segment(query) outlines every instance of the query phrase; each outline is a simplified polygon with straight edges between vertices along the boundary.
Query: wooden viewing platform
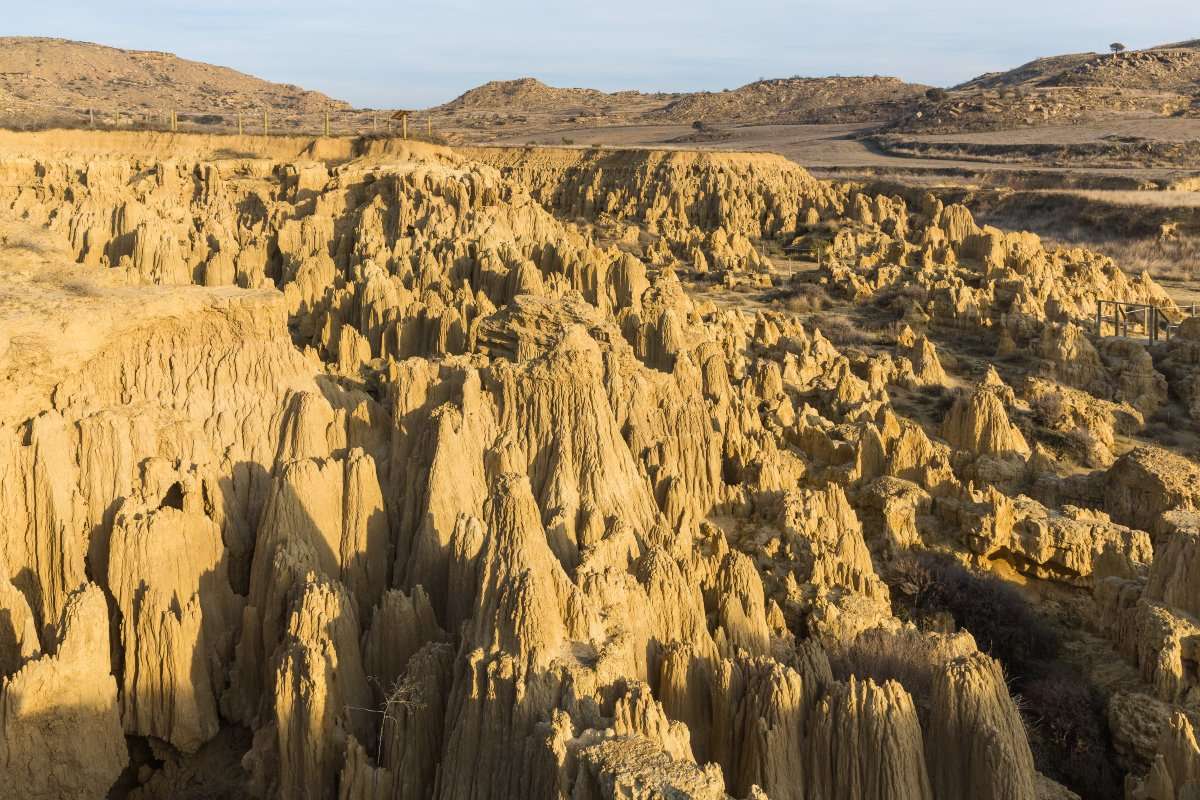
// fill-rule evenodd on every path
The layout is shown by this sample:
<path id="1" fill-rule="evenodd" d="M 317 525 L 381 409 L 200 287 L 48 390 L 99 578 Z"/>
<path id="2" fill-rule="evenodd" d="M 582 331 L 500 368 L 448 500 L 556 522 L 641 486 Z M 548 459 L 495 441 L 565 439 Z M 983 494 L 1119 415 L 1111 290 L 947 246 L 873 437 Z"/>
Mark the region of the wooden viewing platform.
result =
<path id="1" fill-rule="evenodd" d="M 1130 337 L 1146 337 L 1149 343 L 1169 340 L 1177 331 L 1182 320 L 1200 314 L 1200 305 L 1194 304 L 1177 307 L 1182 314 L 1181 320 L 1172 321 L 1164 308 L 1152 305 L 1113 300 L 1098 300 L 1095 322 L 1095 332 L 1098 337 L 1105 336 L 1106 325 L 1111 327 L 1111 336 Z"/>

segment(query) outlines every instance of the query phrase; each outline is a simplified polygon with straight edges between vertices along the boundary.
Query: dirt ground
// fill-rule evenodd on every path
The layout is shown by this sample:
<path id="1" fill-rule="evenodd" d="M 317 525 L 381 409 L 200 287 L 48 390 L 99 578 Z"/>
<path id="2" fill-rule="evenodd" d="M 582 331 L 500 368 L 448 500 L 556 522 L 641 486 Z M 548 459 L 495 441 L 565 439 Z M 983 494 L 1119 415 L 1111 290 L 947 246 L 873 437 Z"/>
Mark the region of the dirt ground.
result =
<path id="1" fill-rule="evenodd" d="M 708 149 L 777 152 L 819 173 L 823 168 L 888 168 L 900 171 L 919 170 L 980 169 L 979 160 L 907 157 L 885 153 L 865 138 L 878 126 L 872 123 L 715 126 L 729 137 L 714 141 L 675 141 L 695 132 L 687 125 L 574 125 L 530 126 L 496 135 L 488 144 L 505 145 L 561 145 L 620 147 L 653 147 L 677 149 Z M 1168 141 L 1200 138 L 1200 119 L 1152 119 L 1120 122 L 1119 127 L 1091 126 L 1052 126 L 1000 132 L 907 137 L 916 140 L 944 142 L 1030 144 L 1069 144 L 1102 140 L 1107 136 L 1138 136 Z M 1150 179 L 1188 175 L 1200 176 L 1200 168 L 1176 170 L 1161 168 L 1131 169 L 1077 166 L 1060 168 L 1014 161 L 987 165 L 995 170 L 1020 170 L 1034 168 L 1049 172 L 1090 172 L 1101 175 L 1126 175 Z"/>

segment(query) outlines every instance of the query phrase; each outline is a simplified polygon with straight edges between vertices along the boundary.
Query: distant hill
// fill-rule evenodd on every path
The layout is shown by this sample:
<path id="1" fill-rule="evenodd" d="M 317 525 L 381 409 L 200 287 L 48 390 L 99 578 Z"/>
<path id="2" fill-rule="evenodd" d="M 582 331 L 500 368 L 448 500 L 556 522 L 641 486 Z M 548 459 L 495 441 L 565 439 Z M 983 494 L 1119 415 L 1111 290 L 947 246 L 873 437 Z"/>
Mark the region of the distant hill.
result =
<path id="1" fill-rule="evenodd" d="M 1039 58 L 1011 70 L 982 75 L 953 88 L 962 91 L 1010 88 L 1105 86 L 1158 91 L 1174 91 L 1193 92 L 1200 91 L 1200 39 L 1117 53 L 1082 53 Z"/>
<path id="2" fill-rule="evenodd" d="M 329 109 L 349 109 L 349 104 L 294 85 L 274 83 L 224 67 L 188 60 L 163 52 L 127 50 L 88 43 L 49 38 L 0 37 L 0 111 L 53 107 L 115 114 L 160 113 L 169 110 L 193 114 L 217 114 L 240 111 L 259 112 L 266 107 L 282 113 L 313 114 Z"/>
<path id="3" fill-rule="evenodd" d="M 1200 93 L 1200 50 L 1192 47 L 1160 47 L 1145 50 L 1099 55 L 1085 62 L 1064 70 L 1044 81 L 1045 86 L 1105 86 L 1152 91 L 1173 91 L 1190 94 Z"/>
<path id="4" fill-rule="evenodd" d="M 444 112 L 461 111 L 566 111 L 576 109 L 591 109 L 606 106 L 627 104 L 631 102 L 651 100 L 665 101 L 676 95 L 650 94 L 634 91 L 626 91 L 610 93 L 588 88 L 561 88 L 549 86 L 534 78 L 525 77 L 512 80 L 492 81 L 470 90 L 435 110 Z"/>
<path id="5" fill-rule="evenodd" d="M 1087 62 L 1097 57 L 1097 53 L 1080 53 L 1039 58 L 1007 71 L 986 73 L 953 87 L 954 90 L 965 91 L 1006 88 L 1029 84 L 1035 84 L 1053 77 Z"/>
<path id="6" fill-rule="evenodd" d="M 917 133 L 947 133 L 1013 129 L 1030 126 L 1091 124 L 1118 118 L 1200 116 L 1200 39 L 1117 53 L 1080 53 L 1039 58 L 1010 70 L 984 74 L 952 88 L 941 96 L 925 99 L 887 125 L 890 131 Z"/>
<path id="7" fill-rule="evenodd" d="M 449 103 L 432 109 L 433 113 L 481 117 L 491 115 L 507 120 L 533 115 L 558 115 L 566 119 L 607 119 L 614 122 L 692 122 L 698 120 L 714 123 L 750 122 L 829 121 L 836 119 L 872 119 L 896 115 L 892 106 L 921 97 L 928 87 L 905 83 L 894 77 L 867 77 L 788 78 L 757 81 L 737 89 L 720 92 L 671 93 L 603 92 L 591 88 L 554 88 L 532 78 L 490 82 L 470 90 Z"/>
<path id="8" fill-rule="evenodd" d="M 894 77 L 839 77 L 790 78 L 762 80 L 725 92 L 702 92 L 685 95 L 663 108 L 659 115 L 677 121 L 746 122 L 753 121 L 808 122 L 867 120 L 891 115 L 893 106 L 923 95 L 929 86 L 906 83 Z"/>
<path id="9" fill-rule="evenodd" d="M 569 140 L 575 128 L 594 126 L 692 125 L 718 126 L 743 124 L 872 123 L 896 133 L 942 133 L 1074 124 L 1119 117 L 1200 116 L 1200 38 L 1120 53 L 1075 53 L 1039 58 L 1009 70 L 984 74 L 944 91 L 886 76 L 793 77 L 761 80 L 721 92 L 660 93 L 552 87 L 532 77 L 488 82 L 424 113 L 426 126 L 443 136 L 479 140 L 536 131 L 553 131 Z M 185 59 L 163 52 L 129 50 L 51 38 L 0 37 L 0 127 L 76 126 L 160 127 L 166 113 L 174 110 L 191 130 L 234 129 L 243 118 L 270 109 L 272 130 L 321 132 L 326 111 L 336 111 L 330 128 L 334 133 L 385 131 L 388 117 L 294 85 L 274 83 L 228 68 Z"/>

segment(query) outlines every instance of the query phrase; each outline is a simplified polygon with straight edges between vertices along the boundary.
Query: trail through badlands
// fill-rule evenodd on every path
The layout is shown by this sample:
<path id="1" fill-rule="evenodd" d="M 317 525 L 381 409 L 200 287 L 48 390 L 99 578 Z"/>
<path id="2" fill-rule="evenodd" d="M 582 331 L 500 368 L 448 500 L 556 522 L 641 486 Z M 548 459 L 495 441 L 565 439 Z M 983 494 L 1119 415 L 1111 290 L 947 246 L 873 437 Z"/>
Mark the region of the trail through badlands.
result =
<path id="1" fill-rule="evenodd" d="M 964 207 L 865 194 L 858 185 L 821 181 L 779 156 L 639 151 L 445 148 L 394 141 L 307 141 L 48 132 L 0 135 L 0 791 L 2 798 L 638 798 L 1187 798 L 1199 791 L 1200 475 L 1194 436 L 1200 417 L 1200 324 L 1186 320 L 1167 343 L 1093 335 L 1097 299 L 1152 303 L 1183 316 L 1157 284 L 1089 251 L 1045 248 L 1036 236 L 978 226 Z M 795 252 L 821 257 L 796 270 Z"/>

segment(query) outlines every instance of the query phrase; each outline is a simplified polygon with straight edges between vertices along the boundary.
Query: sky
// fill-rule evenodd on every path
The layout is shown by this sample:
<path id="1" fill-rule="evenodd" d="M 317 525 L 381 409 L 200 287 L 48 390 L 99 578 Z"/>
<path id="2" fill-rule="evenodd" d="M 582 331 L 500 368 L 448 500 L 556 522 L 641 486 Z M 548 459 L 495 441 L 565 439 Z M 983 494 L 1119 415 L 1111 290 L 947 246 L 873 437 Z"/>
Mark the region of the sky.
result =
<path id="1" fill-rule="evenodd" d="M 283 0 L 110 0 L 85 2 L 1 0 L 0 35 L 53 36 L 133 49 L 165 50 L 186 58 L 227 66 L 274 81 L 298 84 L 365 107 L 424 107 L 444 102 L 485 81 L 530 76 L 556 86 L 585 86 L 604 90 L 689 91 L 733 88 L 764 77 L 889 74 L 911 81 L 948 87 L 984 72 L 1007 69 L 1043 55 L 1102 50 L 1115 40 L 1134 48 L 1200 37 L 1200 2 L 1189 0 L 1091 0 L 1085 3 L 1042 0 L 896 2 L 892 0 L 847 2 L 759 0 L 720 3 L 709 0 L 490 0 L 360 0 L 356 2 Z"/>

